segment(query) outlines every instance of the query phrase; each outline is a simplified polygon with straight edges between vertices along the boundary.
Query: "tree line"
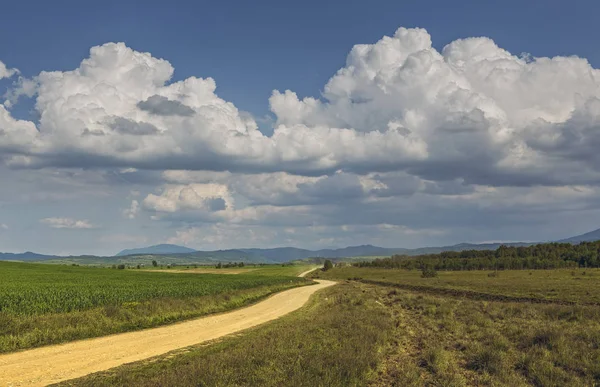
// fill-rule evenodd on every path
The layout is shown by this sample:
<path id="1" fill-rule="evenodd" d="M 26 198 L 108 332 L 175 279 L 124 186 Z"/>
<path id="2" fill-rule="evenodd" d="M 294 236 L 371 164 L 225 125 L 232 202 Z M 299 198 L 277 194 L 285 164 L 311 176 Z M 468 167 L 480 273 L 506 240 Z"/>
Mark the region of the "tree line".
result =
<path id="1" fill-rule="evenodd" d="M 448 251 L 437 254 L 430 254 L 417 256 L 395 255 L 391 257 L 355 263 L 354 266 L 363 267 L 374 267 L 412 269 L 423 270 L 427 268 L 438 270 L 468 270 L 541 269 L 568 268 L 584 267 L 593 268 L 600 267 L 600 241 L 594 242 L 583 242 L 579 244 L 559 243 L 549 243 L 526 246 L 513 247 L 503 245 L 495 250 L 478 250 Z"/>

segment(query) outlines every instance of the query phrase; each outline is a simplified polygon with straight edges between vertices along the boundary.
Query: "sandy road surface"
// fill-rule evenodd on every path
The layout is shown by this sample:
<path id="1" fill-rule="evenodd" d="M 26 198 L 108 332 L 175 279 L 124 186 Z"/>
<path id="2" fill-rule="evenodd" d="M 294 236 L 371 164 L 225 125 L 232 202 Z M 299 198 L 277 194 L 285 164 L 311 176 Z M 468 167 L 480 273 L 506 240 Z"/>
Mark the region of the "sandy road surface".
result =
<path id="1" fill-rule="evenodd" d="M 3 355 L 0 355 L 0 387 L 11 386 L 42 386 L 83 376 L 92 373 L 109 369 L 123 364 L 145 359 L 196 344 L 211 340 L 255 326 L 277 318 L 298 309 L 304 305 L 312 294 L 321 289 L 334 285 L 333 281 L 317 280 L 318 284 L 291 289 L 274 295 L 254 305 L 229 312 L 157 328 L 90 339 Z"/>
<path id="2" fill-rule="evenodd" d="M 316 270 L 320 268 L 321 267 L 315 267 L 313 268 L 308 270 L 298 275 L 298 277 L 304 277 L 311 272 Z"/>

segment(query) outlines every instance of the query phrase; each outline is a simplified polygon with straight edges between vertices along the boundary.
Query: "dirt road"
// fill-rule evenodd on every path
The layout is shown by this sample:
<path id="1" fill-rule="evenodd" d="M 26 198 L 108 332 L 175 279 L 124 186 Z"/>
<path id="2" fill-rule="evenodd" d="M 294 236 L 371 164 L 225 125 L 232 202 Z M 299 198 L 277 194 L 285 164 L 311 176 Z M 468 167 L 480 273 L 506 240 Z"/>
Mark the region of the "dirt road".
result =
<path id="1" fill-rule="evenodd" d="M 320 268 L 321 267 L 315 267 L 313 268 L 308 270 L 298 275 L 298 277 L 304 277 L 311 272 L 316 270 Z"/>
<path id="2" fill-rule="evenodd" d="M 313 293 L 321 289 L 334 285 L 333 281 L 317 280 L 318 284 L 291 289 L 274 295 L 259 303 L 245 308 L 221 314 L 157 328 L 96 338 L 19 352 L 0 356 L 0 387 L 13 386 L 42 386 L 83 376 L 92 373 L 109 369 L 120 365 L 145 359 L 175 350 L 214 339 L 252 327 L 275 319 L 302 307 Z"/>

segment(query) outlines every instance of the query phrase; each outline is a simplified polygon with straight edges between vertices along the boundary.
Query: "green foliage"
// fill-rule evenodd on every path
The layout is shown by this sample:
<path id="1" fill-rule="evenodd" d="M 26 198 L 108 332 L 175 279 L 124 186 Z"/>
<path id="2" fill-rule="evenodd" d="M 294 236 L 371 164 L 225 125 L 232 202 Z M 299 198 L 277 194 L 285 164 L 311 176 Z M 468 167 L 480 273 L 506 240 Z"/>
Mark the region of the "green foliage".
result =
<path id="1" fill-rule="evenodd" d="M 130 271 L 122 271 L 116 272 L 109 269 L 0 262 L 0 308 L 3 313 L 22 315 L 34 315 L 48 313 L 61 313 L 87 309 L 112 304 L 119 305 L 128 302 L 137 302 L 164 297 L 181 298 L 217 294 L 225 291 L 249 288 L 286 282 L 303 282 L 303 279 L 285 277 L 252 275 L 252 273 L 225 277 L 209 274 L 173 274 L 149 271 L 134 272 Z"/>
<path id="2" fill-rule="evenodd" d="M 583 242 L 577 245 L 565 243 L 554 243 L 540 244 L 527 247 L 513 247 L 501 246 L 495 250 L 467 250 L 458 252 L 452 251 L 443 252 L 439 254 L 432 254 L 416 256 L 396 255 L 388 258 L 378 259 L 353 264 L 359 267 L 371 267 L 416 269 L 421 270 L 427 266 L 431 266 L 436 270 L 483 270 L 532 269 L 548 269 L 581 267 L 592 268 L 600 268 L 600 241 L 595 242 Z"/>
<path id="3" fill-rule="evenodd" d="M 323 268 L 324 272 L 325 271 L 331 270 L 333 268 L 333 264 L 331 260 L 325 260 Z"/>
<path id="4" fill-rule="evenodd" d="M 219 263 L 216 267 L 217 268 L 242 268 L 246 265 L 242 262 L 230 262 L 232 263 L 227 263 L 223 264 Z"/>
<path id="5" fill-rule="evenodd" d="M 117 267 L 117 269 L 121 270 L 125 269 L 125 265 L 123 264 L 119 264 Z"/>
<path id="6" fill-rule="evenodd" d="M 157 261 L 156 260 L 152 260 L 152 265 L 153 267 L 157 267 L 158 265 Z"/>

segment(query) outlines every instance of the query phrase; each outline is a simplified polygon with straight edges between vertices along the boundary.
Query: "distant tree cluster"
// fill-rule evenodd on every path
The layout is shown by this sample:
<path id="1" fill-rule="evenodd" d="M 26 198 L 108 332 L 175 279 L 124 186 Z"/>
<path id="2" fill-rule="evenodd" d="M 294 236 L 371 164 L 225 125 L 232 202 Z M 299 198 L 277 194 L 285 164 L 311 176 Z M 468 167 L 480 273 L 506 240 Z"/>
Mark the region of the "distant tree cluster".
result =
<path id="1" fill-rule="evenodd" d="M 244 262 L 235 263 L 237 262 L 227 263 L 223 264 L 219 262 L 215 267 L 218 269 L 225 268 L 231 268 L 240 267 L 240 268 L 245 266 Z"/>
<path id="2" fill-rule="evenodd" d="M 354 266 L 365 267 L 397 268 L 422 270 L 429 268 L 436 270 L 464 270 L 545 269 L 582 267 L 595 268 L 600 267 L 600 241 L 583 243 L 576 245 L 565 243 L 553 243 L 539 244 L 526 247 L 517 247 L 501 246 L 495 250 L 468 250 L 457 252 L 451 251 L 434 254 L 416 256 L 396 255 L 389 258 L 377 259 L 355 263 Z"/>

